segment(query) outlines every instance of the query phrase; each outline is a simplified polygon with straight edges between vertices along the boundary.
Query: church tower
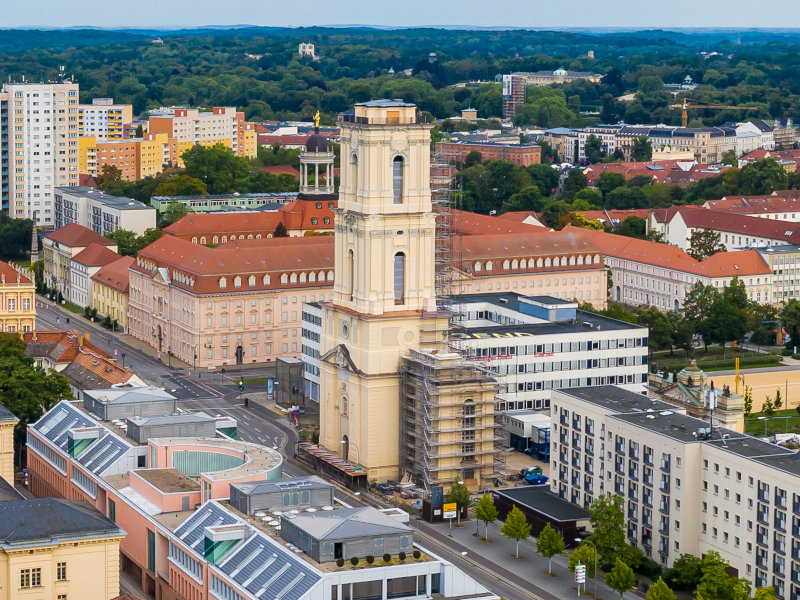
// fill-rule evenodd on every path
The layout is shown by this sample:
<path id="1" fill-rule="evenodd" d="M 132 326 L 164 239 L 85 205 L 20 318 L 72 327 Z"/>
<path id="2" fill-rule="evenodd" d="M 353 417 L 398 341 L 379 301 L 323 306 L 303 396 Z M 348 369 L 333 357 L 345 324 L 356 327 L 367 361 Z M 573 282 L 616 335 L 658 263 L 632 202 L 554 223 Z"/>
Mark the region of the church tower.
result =
<path id="1" fill-rule="evenodd" d="M 338 206 L 335 224 L 335 280 L 333 301 L 324 305 L 321 350 L 320 445 L 367 469 L 368 479 L 385 479 L 398 477 L 400 416 L 399 367 L 403 353 L 426 342 L 425 331 L 445 331 L 448 315 L 436 313 L 434 266 L 435 222 L 430 193 L 430 125 L 421 121 L 415 105 L 398 100 L 377 100 L 356 105 L 352 113 L 341 115 L 341 171 Z"/>

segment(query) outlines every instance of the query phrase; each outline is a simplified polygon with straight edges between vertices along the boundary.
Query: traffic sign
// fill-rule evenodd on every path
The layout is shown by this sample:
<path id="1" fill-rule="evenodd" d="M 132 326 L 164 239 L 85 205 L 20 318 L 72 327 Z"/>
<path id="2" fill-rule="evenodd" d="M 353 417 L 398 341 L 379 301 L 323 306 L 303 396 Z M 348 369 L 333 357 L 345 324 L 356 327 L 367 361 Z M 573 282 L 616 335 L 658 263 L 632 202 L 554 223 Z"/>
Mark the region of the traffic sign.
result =
<path id="1" fill-rule="evenodd" d="M 457 518 L 457 503 L 445 503 L 443 506 L 443 518 L 448 519 Z"/>
<path id="2" fill-rule="evenodd" d="M 582 584 L 586 582 L 586 566 L 580 564 L 575 566 L 575 582 L 578 584 Z"/>

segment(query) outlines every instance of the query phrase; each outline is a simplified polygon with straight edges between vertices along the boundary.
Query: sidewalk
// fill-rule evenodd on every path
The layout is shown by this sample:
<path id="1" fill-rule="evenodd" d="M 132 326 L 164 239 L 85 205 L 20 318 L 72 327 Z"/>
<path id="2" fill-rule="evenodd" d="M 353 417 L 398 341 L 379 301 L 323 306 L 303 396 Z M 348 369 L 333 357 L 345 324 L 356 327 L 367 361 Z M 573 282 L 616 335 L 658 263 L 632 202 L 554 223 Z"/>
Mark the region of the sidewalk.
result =
<path id="1" fill-rule="evenodd" d="M 548 560 L 536 553 L 536 543 L 532 537 L 519 543 L 520 559 L 514 558 L 516 543 L 500 534 L 500 522 L 489 525 L 489 542 L 482 542 L 484 523 L 479 523 L 480 536 L 475 536 L 476 525 L 474 520 L 462 522 L 462 527 L 453 526 L 453 549 L 462 552 L 466 551 L 468 556 L 480 556 L 502 567 L 525 581 L 528 581 L 560 599 L 578 598 L 574 575 L 567 569 L 568 557 L 563 555 L 553 558 L 553 577 L 547 576 Z M 598 573 L 597 586 L 598 599 L 615 600 L 619 598 L 619 593 L 608 588 Z M 449 535 L 449 523 L 445 522 L 429 526 L 441 534 Z M 626 600 L 641 600 L 642 596 L 629 592 L 622 597 Z M 587 579 L 586 592 L 593 592 L 593 579 Z"/>

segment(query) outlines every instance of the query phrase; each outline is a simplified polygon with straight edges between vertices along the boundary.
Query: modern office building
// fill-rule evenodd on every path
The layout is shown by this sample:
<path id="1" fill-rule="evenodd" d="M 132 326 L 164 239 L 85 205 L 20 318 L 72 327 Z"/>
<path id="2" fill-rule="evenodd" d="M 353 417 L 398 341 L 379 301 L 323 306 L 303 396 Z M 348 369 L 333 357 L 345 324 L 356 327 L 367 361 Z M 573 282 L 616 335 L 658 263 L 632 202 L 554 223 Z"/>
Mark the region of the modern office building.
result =
<path id="1" fill-rule="evenodd" d="M 11 218 L 35 218 L 40 227 L 52 228 L 55 222 L 54 207 L 54 188 L 58 186 L 73 186 L 79 184 L 78 155 L 78 137 L 79 133 L 78 84 L 69 82 L 26 83 L 4 83 L 0 95 L 0 116 L 5 134 L 2 150 L 3 171 L 7 179 L 3 181 L 2 202 Z"/>
<path id="2" fill-rule="evenodd" d="M 138 235 L 143 235 L 146 230 L 156 227 L 156 209 L 139 201 L 129 198 L 109 195 L 95 188 L 82 186 L 68 187 L 58 187 L 54 189 L 55 229 L 61 228 L 71 223 L 76 223 L 103 235 L 121 229 L 132 231 Z"/>
<path id="3" fill-rule="evenodd" d="M 755 587 L 773 586 L 778 598 L 800 599 L 800 492 L 800 464 L 795 451 L 686 415 L 681 407 L 610 386 L 552 391 L 551 487 L 560 496 L 584 507 L 599 495 L 616 494 L 623 498 L 628 540 L 662 565 L 671 566 L 683 552 L 699 556 L 714 550 L 731 564 L 732 574 L 749 579 Z"/>
<path id="4" fill-rule="evenodd" d="M 320 343 L 322 331 L 322 308 L 319 302 L 304 303 L 302 309 L 302 338 L 301 355 L 304 365 L 304 396 L 318 403 L 320 398 L 320 366 L 319 362 L 320 352 Z"/>
<path id="5" fill-rule="evenodd" d="M 498 380 L 498 390 L 496 410 L 500 412 L 550 408 L 550 391 L 556 389 L 612 384 L 636 392 L 643 392 L 647 383 L 648 333 L 646 328 L 577 309 L 577 303 L 547 296 L 525 296 L 511 294 L 480 294 L 456 297 L 452 309 L 456 316 L 451 344 L 468 357 L 482 364 Z"/>
<path id="6" fill-rule="evenodd" d="M 125 136 L 125 130 L 133 122 L 133 107 L 129 104 L 115 104 L 112 98 L 93 98 L 91 104 L 82 104 L 78 106 L 79 124 L 79 137 L 94 136 L 100 141 L 122 140 Z"/>

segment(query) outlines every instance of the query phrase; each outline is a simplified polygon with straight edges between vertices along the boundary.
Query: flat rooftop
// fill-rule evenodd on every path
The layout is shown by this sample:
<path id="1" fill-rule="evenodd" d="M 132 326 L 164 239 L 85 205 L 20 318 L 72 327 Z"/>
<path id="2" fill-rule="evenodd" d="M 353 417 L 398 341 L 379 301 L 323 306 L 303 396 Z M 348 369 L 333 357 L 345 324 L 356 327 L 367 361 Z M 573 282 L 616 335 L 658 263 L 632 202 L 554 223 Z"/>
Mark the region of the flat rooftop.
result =
<path id="1" fill-rule="evenodd" d="M 535 512 L 540 513 L 558 522 L 589 520 L 590 512 L 581 507 L 559 497 L 551 491 L 549 485 L 531 485 L 523 487 L 499 489 L 491 491 Z"/>
<path id="2" fill-rule="evenodd" d="M 608 408 L 610 413 L 644 412 L 648 410 L 659 411 L 670 411 L 681 410 L 674 405 L 637 393 L 616 386 L 607 385 L 603 386 L 579 387 L 558 390 L 558 393 L 568 395 L 596 405 Z"/>
<path id="3" fill-rule="evenodd" d="M 140 469 L 132 472 L 164 493 L 174 493 L 200 491 L 200 486 L 196 481 L 173 468 L 155 469 Z"/>
<path id="4" fill-rule="evenodd" d="M 282 464 L 282 457 L 280 453 L 270 448 L 251 443 L 234 440 L 227 440 L 219 438 L 178 437 L 172 438 L 150 438 L 149 443 L 162 446 L 189 446 L 194 450 L 201 451 L 205 450 L 213 452 L 213 448 L 223 448 L 243 452 L 245 457 L 245 463 L 226 470 L 204 473 L 202 474 L 212 480 L 220 481 L 252 475 L 260 475 L 277 467 Z"/>
<path id="5" fill-rule="evenodd" d="M 87 186 L 76 186 L 72 187 L 55 187 L 56 191 L 61 194 L 83 197 L 101 202 L 107 206 L 122 210 L 153 210 L 153 207 L 147 205 L 140 201 L 131 198 L 109 195 L 95 188 Z"/>

